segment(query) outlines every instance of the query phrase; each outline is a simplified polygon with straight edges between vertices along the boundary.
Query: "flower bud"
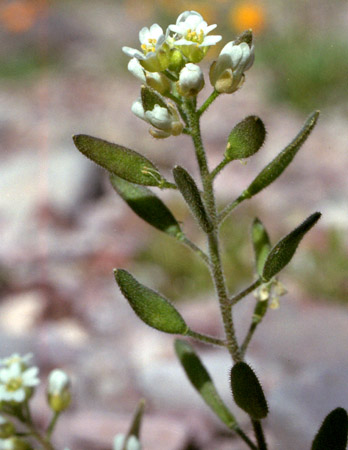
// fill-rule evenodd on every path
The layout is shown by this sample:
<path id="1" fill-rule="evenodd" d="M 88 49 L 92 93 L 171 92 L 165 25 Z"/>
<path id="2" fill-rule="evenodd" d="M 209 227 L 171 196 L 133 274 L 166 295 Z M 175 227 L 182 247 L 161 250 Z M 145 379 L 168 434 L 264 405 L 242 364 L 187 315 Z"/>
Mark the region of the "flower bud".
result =
<path id="1" fill-rule="evenodd" d="M 0 416 L 0 438 L 3 439 L 8 438 L 14 435 L 16 430 L 14 424 L 1 415 Z"/>
<path id="2" fill-rule="evenodd" d="M 232 93 L 241 87 L 245 79 L 244 72 L 252 66 L 254 59 L 254 47 L 252 44 L 252 36 L 251 31 L 247 31 L 235 40 L 230 42 L 223 47 L 217 60 L 211 66 L 209 75 L 211 84 L 219 93 Z"/>
<path id="3" fill-rule="evenodd" d="M 178 90 L 179 94 L 186 97 L 192 97 L 197 95 L 201 91 L 204 86 L 204 79 L 202 70 L 199 66 L 191 63 L 187 63 L 184 68 L 180 71 L 179 80 L 176 85 Z"/>
<path id="4" fill-rule="evenodd" d="M 47 396 L 49 405 L 53 411 L 58 413 L 68 408 L 71 400 L 70 384 L 70 380 L 67 374 L 63 371 L 59 369 L 55 369 L 50 373 L 48 381 Z"/>
<path id="5" fill-rule="evenodd" d="M 124 434 L 117 434 L 114 439 L 113 450 L 141 450 L 141 445 L 139 441 L 136 436 L 132 435 L 127 439 L 126 447 L 125 445 L 124 447 L 126 437 Z"/>
<path id="6" fill-rule="evenodd" d="M 131 73 L 145 84 L 151 87 L 161 94 L 163 94 L 169 91 L 171 86 L 170 82 L 167 78 L 163 73 L 153 72 L 149 72 L 144 69 L 137 58 L 132 58 L 128 64 L 128 69 Z"/>
<path id="7" fill-rule="evenodd" d="M 149 123 L 155 128 L 150 129 L 149 131 L 152 136 L 156 138 L 165 138 L 172 135 L 176 136 L 182 133 L 183 125 L 174 106 L 170 103 L 164 106 L 162 106 L 155 104 L 151 110 L 149 109 L 145 111 L 141 100 L 140 98 L 134 102 L 132 106 L 132 111 L 136 116 Z"/>

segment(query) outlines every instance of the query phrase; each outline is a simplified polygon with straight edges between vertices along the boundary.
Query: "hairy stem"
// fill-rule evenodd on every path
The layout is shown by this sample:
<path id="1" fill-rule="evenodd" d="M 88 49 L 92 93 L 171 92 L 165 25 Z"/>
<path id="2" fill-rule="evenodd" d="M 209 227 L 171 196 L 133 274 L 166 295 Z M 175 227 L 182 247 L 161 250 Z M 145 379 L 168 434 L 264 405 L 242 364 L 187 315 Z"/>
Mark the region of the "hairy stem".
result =
<path id="1" fill-rule="evenodd" d="M 262 282 L 262 280 L 260 279 L 258 279 L 255 281 L 249 286 L 243 290 L 231 297 L 229 301 L 232 306 L 242 299 L 247 295 L 256 289 Z"/>
<path id="2" fill-rule="evenodd" d="M 214 345 L 226 347 L 226 342 L 220 339 L 212 337 L 207 335 L 203 335 L 194 331 L 190 329 L 187 333 L 186 335 L 192 338 L 208 344 L 212 344 Z"/>
<path id="3" fill-rule="evenodd" d="M 208 266 L 209 267 L 210 266 L 210 262 L 209 258 L 206 253 L 205 253 L 195 244 L 185 236 L 184 237 L 179 239 L 179 241 L 186 245 L 188 247 L 196 253 Z"/>
<path id="4" fill-rule="evenodd" d="M 203 104 L 198 110 L 197 112 L 198 118 L 202 115 L 213 102 L 220 94 L 220 93 L 215 90 L 212 93 L 206 100 Z"/>
<path id="5" fill-rule="evenodd" d="M 199 120 L 200 112 L 196 112 L 192 103 L 189 100 L 185 102 L 185 108 L 188 118 L 200 173 L 203 186 L 203 192 L 205 205 L 208 213 L 213 224 L 213 229 L 208 235 L 208 242 L 210 263 L 212 276 L 219 301 L 221 313 L 225 331 L 226 339 L 226 345 L 234 362 L 241 360 L 240 352 L 236 336 L 231 309 L 229 302 L 222 266 L 219 245 L 217 217 L 215 199 L 212 182 L 209 171 L 205 152 L 201 136 Z"/>
<path id="6" fill-rule="evenodd" d="M 252 423 L 259 450 L 267 450 L 267 446 L 266 442 L 261 423 L 259 420 L 252 419 Z"/>

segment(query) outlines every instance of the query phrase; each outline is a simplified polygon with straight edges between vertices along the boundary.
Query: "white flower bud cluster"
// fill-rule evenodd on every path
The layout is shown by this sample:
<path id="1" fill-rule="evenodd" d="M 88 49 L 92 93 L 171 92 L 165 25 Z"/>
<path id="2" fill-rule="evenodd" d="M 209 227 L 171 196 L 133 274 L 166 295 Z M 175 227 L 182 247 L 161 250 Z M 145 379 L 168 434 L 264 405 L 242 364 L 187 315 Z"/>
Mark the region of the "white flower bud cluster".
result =
<path id="1" fill-rule="evenodd" d="M 208 34 L 218 25 L 208 25 L 197 11 L 185 11 L 178 16 L 175 24 L 170 24 L 165 32 L 158 24 L 153 24 L 150 28 L 144 27 L 139 31 L 140 50 L 128 47 L 121 48 L 125 54 L 131 57 L 128 66 L 129 71 L 147 87 L 152 89 L 173 102 L 166 102 L 165 98 L 157 105 L 153 105 L 148 109 L 141 98 L 137 99 L 132 106 L 132 110 L 135 115 L 151 125 L 149 132 L 154 138 L 163 138 L 180 135 L 188 124 L 182 107 L 185 101 L 194 99 L 203 88 L 205 83 L 202 69 L 197 65 L 205 56 L 210 47 L 216 44 L 221 40 L 221 36 Z M 252 34 L 249 29 L 235 40 L 225 45 L 218 58 L 211 66 L 209 76 L 215 93 L 233 93 L 242 86 L 245 78 L 244 73 L 252 66 L 254 59 L 254 47 L 252 43 Z"/>

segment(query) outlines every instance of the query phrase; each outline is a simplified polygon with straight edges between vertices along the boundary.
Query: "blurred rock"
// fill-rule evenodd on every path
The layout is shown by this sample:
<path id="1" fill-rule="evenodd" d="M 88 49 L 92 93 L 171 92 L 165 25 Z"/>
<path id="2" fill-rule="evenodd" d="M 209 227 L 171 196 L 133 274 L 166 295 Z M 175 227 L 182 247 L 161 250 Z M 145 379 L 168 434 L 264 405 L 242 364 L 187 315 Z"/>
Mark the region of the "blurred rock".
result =
<path id="1" fill-rule="evenodd" d="M 0 305 L 0 327 L 2 331 L 8 334 L 23 338 L 34 331 L 37 326 L 46 306 L 46 297 L 39 291 L 30 291 L 17 294 L 13 294 L 8 296 L 3 299 Z"/>

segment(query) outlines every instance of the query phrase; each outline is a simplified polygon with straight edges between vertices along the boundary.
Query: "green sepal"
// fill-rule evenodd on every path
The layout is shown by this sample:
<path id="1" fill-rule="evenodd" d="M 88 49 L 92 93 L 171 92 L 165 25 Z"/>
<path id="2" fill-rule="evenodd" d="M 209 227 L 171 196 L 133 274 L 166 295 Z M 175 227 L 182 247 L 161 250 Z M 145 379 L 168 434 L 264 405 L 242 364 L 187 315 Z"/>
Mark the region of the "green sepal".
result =
<path id="1" fill-rule="evenodd" d="M 156 105 L 167 108 L 166 104 L 162 98 L 155 90 L 148 86 L 142 85 L 141 90 L 141 99 L 144 110 L 144 111 L 148 111 L 148 110 L 152 111 Z"/>
<path id="2" fill-rule="evenodd" d="M 254 372 L 248 364 L 244 362 L 238 362 L 231 368 L 231 386 L 234 399 L 237 405 L 247 413 L 252 419 L 259 420 L 265 418 L 268 413 L 268 407 L 263 390 L 259 381 Z"/>
<path id="3" fill-rule="evenodd" d="M 321 216 L 321 213 L 315 212 L 310 216 L 301 224 L 277 243 L 269 253 L 264 265 L 262 277 L 265 282 L 269 281 L 274 276 L 279 272 L 290 262 L 300 242 L 304 236 L 315 224 Z"/>
<path id="4" fill-rule="evenodd" d="M 171 303 L 166 299 L 156 292 L 138 282 L 133 276 L 123 269 L 118 269 L 114 271 L 116 281 L 119 286 L 121 291 L 134 311 L 142 321 L 151 327 L 164 332 L 172 334 L 177 334 L 186 335 L 188 328 L 183 318 Z"/>
<path id="5" fill-rule="evenodd" d="M 261 276 L 263 271 L 264 264 L 271 249 L 271 243 L 267 232 L 264 226 L 261 221 L 257 218 L 255 218 L 252 227 L 252 239 L 255 258 L 255 262 L 257 274 Z"/>
<path id="6" fill-rule="evenodd" d="M 311 450 L 345 450 L 347 445 L 348 427 L 348 416 L 346 410 L 340 407 L 338 407 L 329 413 L 324 420 L 317 434 L 316 435 L 312 444 Z"/>
<path id="7" fill-rule="evenodd" d="M 268 299 L 266 300 L 260 301 L 260 300 L 256 302 L 252 318 L 252 322 L 255 324 L 260 323 L 266 313 L 268 308 L 269 301 Z"/>
<path id="8" fill-rule="evenodd" d="M 116 191 L 126 202 L 135 213 L 149 224 L 158 229 L 172 236 L 180 239 L 182 232 L 178 223 L 171 212 L 167 207 L 151 190 L 146 187 L 131 183 L 111 173 L 110 178 L 111 184 Z"/>
<path id="9" fill-rule="evenodd" d="M 175 351 L 184 369 L 186 374 L 193 386 L 198 392 L 206 403 L 222 422 L 232 429 L 237 425 L 236 420 L 223 401 L 218 393 L 212 380 L 208 372 L 198 356 L 192 347 L 188 342 L 178 339 L 175 342 Z"/>
<path id="10" fill-rule="evenodd" d="M 200 226 L 205 233 L 209 233 L 213 230 L 213 226 L 207 214 L 200 195 L 198 188 L 190 174 L 183 168 L 179 166 L 177 166 L 173 169 L 173 173 L 176 184 L 181 193 L 197 221 Z"/>
<path id="11" fill-rule="evenodd" d="M 234 127 L 229 136 L 225 154 L 225 158 L 230 161 L 232 160 L 248 158 L 257 152 L 262 146 L 264 142 L 266 134 L 265 126 L 260 118 L 256 116 L 248 116 Z"/>
<path id="12" fill-rule="evenodd" d="M 165 182 L 156 166 L 146 158 L 133 150 L 127 148 L 95 137 L 81 134 L 73 136 L 73 140 L 77 148 L 80 152 L 100 166 L 104 168 L 108 171 L 130 182 L 142 185 L 153 186 L 157 186 L 161 187 Z"/>
<path id="13" fill-rule="evenodd" d="M 319 111 L 314 111 L 309 117 L 301 130 L 292 142 L 273 159 L 257 176 L 242 194 L 242 198 L 250 198 L 265 188 L 278 178 L 290 163 L 313 129 L 319 117 Z"/>

